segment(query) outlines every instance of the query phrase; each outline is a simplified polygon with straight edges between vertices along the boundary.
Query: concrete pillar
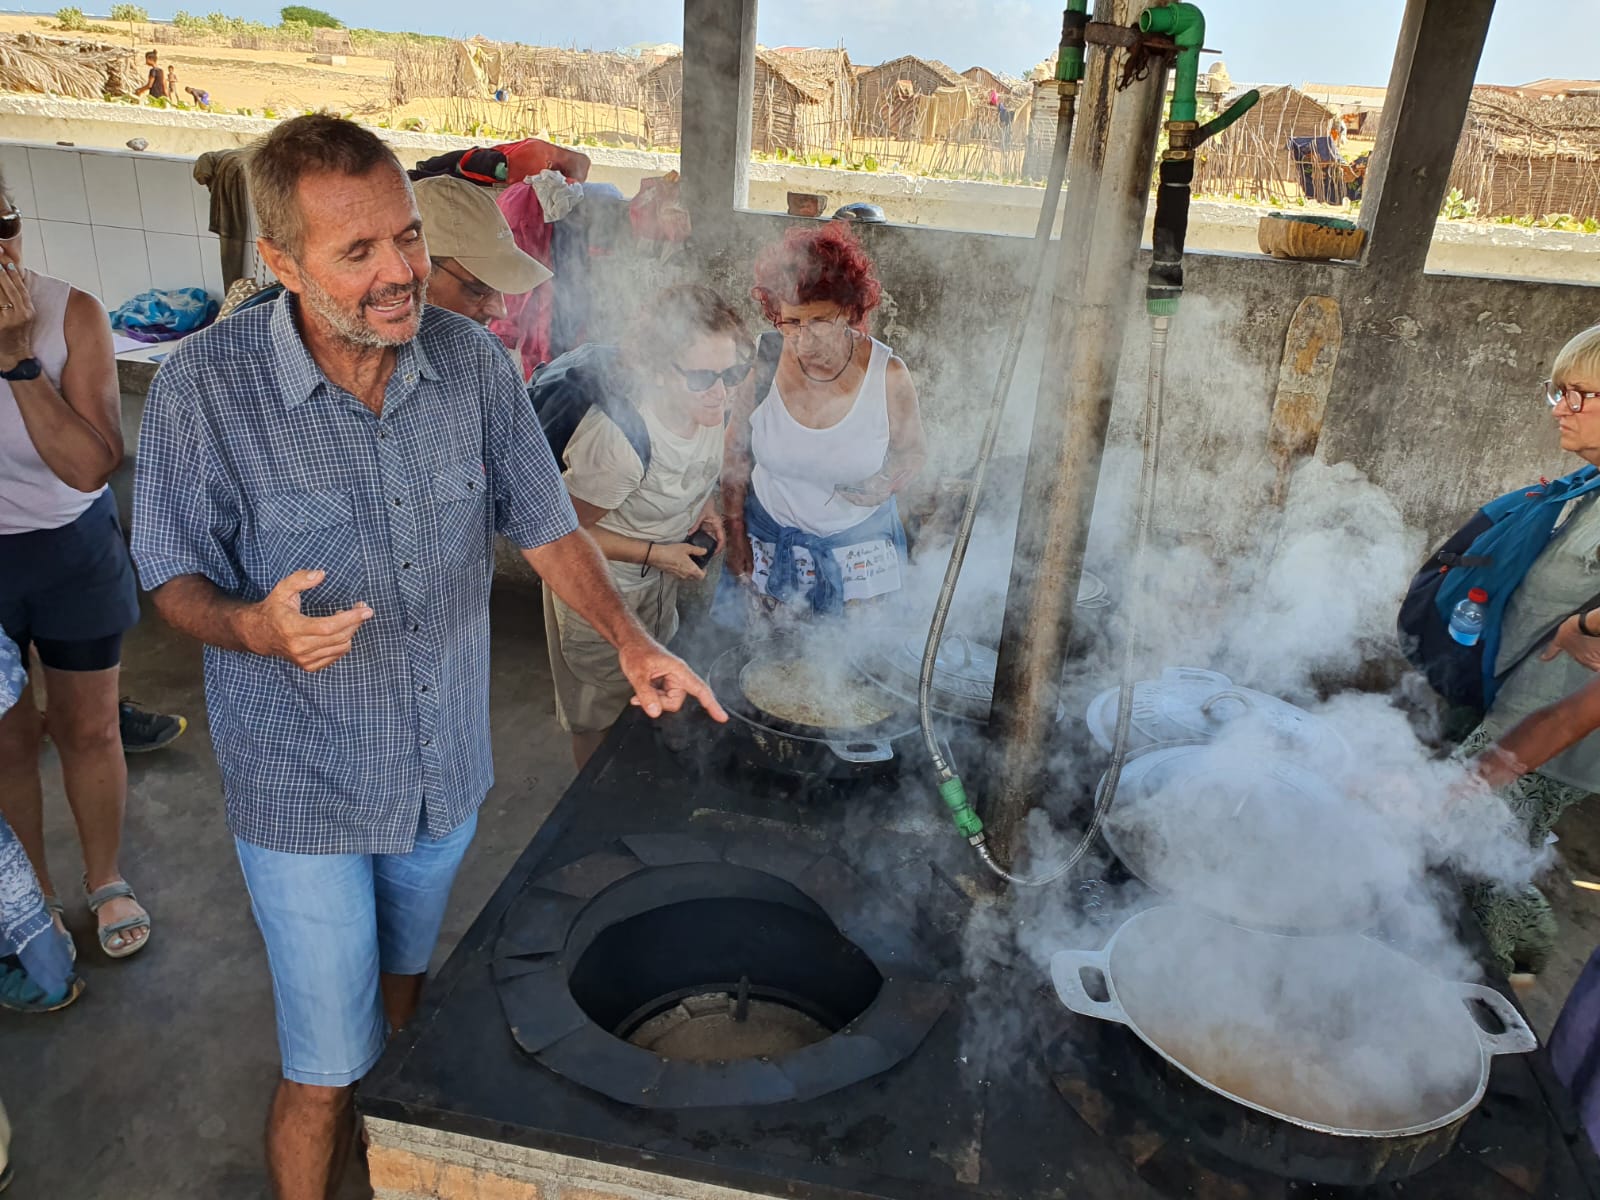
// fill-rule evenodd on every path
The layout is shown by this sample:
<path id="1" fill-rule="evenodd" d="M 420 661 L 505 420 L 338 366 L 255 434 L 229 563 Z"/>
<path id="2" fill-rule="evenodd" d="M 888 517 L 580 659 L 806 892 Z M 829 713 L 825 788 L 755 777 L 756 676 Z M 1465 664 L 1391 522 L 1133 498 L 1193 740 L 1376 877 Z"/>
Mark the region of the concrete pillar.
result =
<path id="1" fill-rule="evenodd" d="M 1448 180 L 1494 6 L 1494 0 L 1408 0 L 1381 119 L 1381 126 L 1362 202 L 1360 223 L 1368 230 L 1363 264 L 1395 280 L 1421 275 Z"/>
<path id="2" fill-rule="evenodd" d="M 684 0 L 684 18 L 681 169 L 683 196 L 696 232 L 703 237 L 713 233 L 731 210 L 747 204 L 755 67 L 757 0 Z"/>
<path id="3" fill-rule="evenodd" d="M 1073 134 L 1059 255 L 1043 369 L 1038 389 L 1000 646 L 990 734 L 999 761 L 980 812 L 1001 862 L 1015 863 L 1026 813 L 1041 802 L 1058 704 L 1059 682 L 1067 650 L 1125 331 L 1144 327 L 1132 305 L 1142 227 L 1150 195 L 1167 72 L 1165 63 L 1120 92 L 1116 89 L 1128 52 L 1096 47 L 1089 58 Z M 1125 26 L 1137 18 L 1145 0 L 1096 0 L 1094 20 Z"/>

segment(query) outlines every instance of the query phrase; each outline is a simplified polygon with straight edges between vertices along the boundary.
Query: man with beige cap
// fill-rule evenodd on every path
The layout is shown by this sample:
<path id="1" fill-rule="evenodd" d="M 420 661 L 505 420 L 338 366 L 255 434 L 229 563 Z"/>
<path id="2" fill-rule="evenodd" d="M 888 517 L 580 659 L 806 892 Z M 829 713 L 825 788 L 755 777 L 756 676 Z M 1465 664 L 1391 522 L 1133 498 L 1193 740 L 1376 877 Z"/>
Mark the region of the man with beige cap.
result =
<path id="1" fill-rule="evenodd" d="M 513 233 L 489 189 L 453 176 L 434 176 L 414 182 L 413 189 L 432 266 L 427 285 L 427 303 L 460 314 L 483 325 L 507 315 L 503 296 L 523 294 L 551 280 L 552 271 L 517 247 Z"/>

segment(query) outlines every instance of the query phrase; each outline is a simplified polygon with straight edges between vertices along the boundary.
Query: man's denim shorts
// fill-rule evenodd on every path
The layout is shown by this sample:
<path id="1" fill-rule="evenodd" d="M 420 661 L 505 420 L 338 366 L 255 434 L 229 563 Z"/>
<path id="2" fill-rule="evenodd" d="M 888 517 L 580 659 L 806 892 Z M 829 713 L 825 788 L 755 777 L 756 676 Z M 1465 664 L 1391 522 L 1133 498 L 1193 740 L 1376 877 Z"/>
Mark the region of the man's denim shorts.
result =
<path id="1" fill-rule="evenodd" d="M 299 854 L 269 850 L 234 839 L 256 920 L 264 939 L 273 986 L 283 1077 L 298 1083 L 334 1088 L 354 1083 L 370 1071 L 382 1052 L 388 1033 L 380 996 L 379 974 L 416 975 L 425 973 L 436 942 L 454 877 L 476 829 L 476 815 L 437 841 L 420 828 L 412 852 L 403 855 Z"/>

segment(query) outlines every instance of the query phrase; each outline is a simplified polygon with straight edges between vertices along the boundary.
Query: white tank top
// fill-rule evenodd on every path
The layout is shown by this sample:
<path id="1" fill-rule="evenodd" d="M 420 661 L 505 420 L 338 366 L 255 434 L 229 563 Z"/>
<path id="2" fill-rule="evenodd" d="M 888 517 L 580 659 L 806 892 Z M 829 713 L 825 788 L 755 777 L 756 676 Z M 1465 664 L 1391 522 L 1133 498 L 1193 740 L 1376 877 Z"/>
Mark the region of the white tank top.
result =
<path id="1" fill-rule="evenodd" d="M 857 484 L 881 470 L 888 456 L 890 439 L 886 376 L 892 350 L 873 338 L 869 363 L 851 408 L 840 421 L 824 429 L 807 428 L 792 417 L 780 394 L 776 378 L 766 396 L 760 400 L 751 417 L 752 482 L 757 498 L 777 522 L 826 538 L 862 522 L 874 511 L 851 503 L 834 494 L 837 486 Z"/>
<path id="2" fill-rule="evenodd" d="M 62 527 L 72 522 L 91 506 L 106 488 L 82 493 L 63 482 L 40 457 L 25 426 L 9 382 L 0 379 L 0 536 Z M 72 286 L 64 281 L 29 270 L 26 279 L 35 314 L 33 349 L 47 379 L 59 389 L 67 357 L 65 314 Z"/>

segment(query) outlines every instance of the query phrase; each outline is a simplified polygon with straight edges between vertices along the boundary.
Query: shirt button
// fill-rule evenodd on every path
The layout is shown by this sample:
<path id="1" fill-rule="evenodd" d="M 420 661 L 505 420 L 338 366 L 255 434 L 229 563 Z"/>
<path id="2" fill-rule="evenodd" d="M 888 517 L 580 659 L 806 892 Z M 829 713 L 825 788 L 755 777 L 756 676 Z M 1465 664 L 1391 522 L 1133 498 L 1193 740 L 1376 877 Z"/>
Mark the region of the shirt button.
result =
<path id="1" fill-rule="evenodd" d="M 401 498 L 397 497 L 393 499 L 394 506 L 401 506 L 403 502 Z"/>
<path id="2" fill-rule="evenodd" d="M 426 685 L 421 685 L 419 690 L 423 693 L 427 693 L 429 691 L 429 687 Z"/>
<path id="3" fill-rule="evenodd" d="M 415 382 L 416 378 L 415 373 L 408 372 L 405 376 L 405 382 L 409 384 Z"/>
<path id="4" fill-rule="evenodd" d="M 402 564 L 403 569 L 410 569 L 412 564 L 409 561 Z"/>
<path id="5" fill-rule="evenodd" d="M 432 743 L 432 738 L 426 738 L 422 740 L 421 745 L 424 747 L 430 747 Z"/>
<path id="6" fill-rule="evenodd" d="M 411 627 L 411 632 L 415 633 L 419 631 L 420 627 L 418 624 L 413 624 Z"/>

